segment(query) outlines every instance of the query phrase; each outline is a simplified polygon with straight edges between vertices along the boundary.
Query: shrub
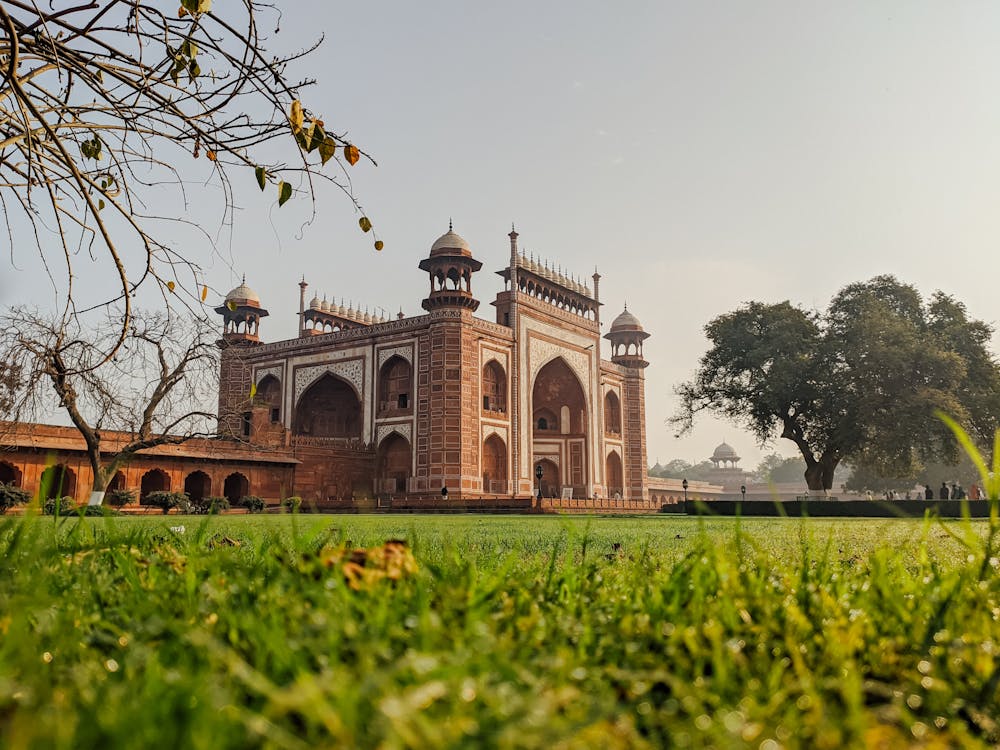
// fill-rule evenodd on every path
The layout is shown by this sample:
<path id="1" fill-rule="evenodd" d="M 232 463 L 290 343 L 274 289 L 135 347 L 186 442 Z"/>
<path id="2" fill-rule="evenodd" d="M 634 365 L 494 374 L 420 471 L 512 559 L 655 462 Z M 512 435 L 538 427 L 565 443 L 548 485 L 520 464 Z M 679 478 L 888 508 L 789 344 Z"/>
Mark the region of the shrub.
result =
<path id="1" fill-rule="evenodd" d="M 75 514 L 78 510 L 74 498 L 67 496 L 60 498 L 49 498 L 43 503 L 42 510 L 45 515 L 60 515 Z"/>
<path id="2" fill-rule="evenodd" d="M 297 512 L 300 510 L 302 503 L 302 498 L 298 496 L 293 496 L 287 498 L 282 501 L 282 506 L 291 512 Z"/>
<path id="3" fill-rule="evenodd" d="M 25 490 L 12 484 L 8 484 L 0 483 L 0 513 L 16 505 L 26 504 L 31 498 L 31 494 Z"/>
<path id="4" fill-rule="evenodd" d="M 204 514 L 213 515 L 218 514 L 230 508 L 230 501 L 225 497 L 212 496 L 203 498 L 199 501 L 191 503 L 191 512 L 197 514 Z"/>
<path id="5" fill-rule="evenodd" d="M 105 498 L 106 503 L 114 507 L 120 508 L 125 505 L 135 503 L 136 495 L 134 490 L 122 489 L 115 489 L 106 493 Z"/>
<path id="6" fill-rule="evenodd" d="M 191 504 L 187 493 L 181 492 L 155 491 L 149 493 L 146 497 L 146 504 L 161 508 L 164 514 L 168 514 L 171 508 L 178 508 L 183 512 L 190 512 Z"/>
<path id="7" fill-rule="evenodd" d="M 240 505 L 246 508 L 251 513 L 259 513 L 263 511 L 265 507 L 265 502 L 262 498 L 255 496 L 244 496 L 240 501 Z"/>

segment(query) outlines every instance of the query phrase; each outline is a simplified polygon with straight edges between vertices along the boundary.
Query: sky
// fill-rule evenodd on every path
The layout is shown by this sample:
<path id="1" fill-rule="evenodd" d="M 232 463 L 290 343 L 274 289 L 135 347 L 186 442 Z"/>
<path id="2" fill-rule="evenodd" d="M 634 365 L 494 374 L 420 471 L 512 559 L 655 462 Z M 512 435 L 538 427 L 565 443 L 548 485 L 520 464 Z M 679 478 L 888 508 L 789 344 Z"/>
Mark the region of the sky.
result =
<path id="1" fill-rule="evenodd" d="M 298 283 L 303 274 L 314 291 L 393 313 L 419 314 L 428 283 L 417 265 L 451 220 L 485 267 L 472 281 L 482 316 L 489 318 L 515 223 L 522 248 L 584 278 L 599 268 L 605 325 L 627 305 L 647 330 L 646 406 L 649 461 L 703 460 L 725 439 L 752 469 L 765 452 L 795 453 L 787 440 L 763 448 L 739 426 L 702 416 L 684 437 L 664 422 L 678 409 L 674 387 L 692 376 L 707 345 L 703 328 L 711 319 L 751 300 L 792 302 L 820 310 L 846 284 L 889 272 L 928 295 L 938 288 L 964 301 L 972 316 L 996 324 L 1000 188 L 1000 4 L 983 2 L 685 3 L 512 2 L 487 4 L 416 2 L 282 4 L 281 30 L 267 41 L 271 50 L 295 51 L 324 36 L 323 44 L 294 70 L 318 82 L 303 93 L 303 104 L 378 160 L 377 168 L 362 162 L 350 170 L 353 188 L 386 247 L 378 254 L 342 194 L 321 186 L 315 218 L 304 199 L 277 209 L 272 192 L 259 194 L 248 172 L 231 229 L 194 210 L 218 245 L 220 258 L 205 260 L 207 279 L 222 292 L 239 283 L 242 273 L 270 312 L 260 331 L 268 342 L 293 337 L 297 331 Z M 46 300 L 45 284 L 19 247 L 16 266 L 0 284 L 0 302 Z"/>

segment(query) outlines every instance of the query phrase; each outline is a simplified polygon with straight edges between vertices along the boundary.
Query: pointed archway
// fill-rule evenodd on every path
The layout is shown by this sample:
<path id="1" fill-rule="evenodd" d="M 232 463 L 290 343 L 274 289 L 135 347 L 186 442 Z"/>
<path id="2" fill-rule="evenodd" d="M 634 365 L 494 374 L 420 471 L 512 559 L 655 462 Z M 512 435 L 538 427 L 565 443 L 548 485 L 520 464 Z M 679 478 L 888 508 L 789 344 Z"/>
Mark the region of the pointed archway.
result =
<path id="1" fill-rule="evenodd" d="M 561 473 L 561 482 L 555 483 L 573 487 L 574 497 L 586 497 L 589 490 L 589 409 L 584 389 L 579 379 L 563 358 L 557 357 L 546 364 L 539 370 L 532 385 L 531 408 L 533 454 L 555 454 L 563 456 L 564 469 Z"/>
<path id="2" fill-rule="evenodd" d="M 504 442 L 497 434 L 492 434 L 484 441 L 482 457 L 483 487 L 483 492 L 491 494 L 504 494 L 508 493 L 507 482 L 507 450 Z"/>
<path id="3" fill-rule="evenodd" d="M 197 470 L 187 475 L 184 484 L 184 492 L 188 494 L 189 498 L 192 502 L 201 502 L 205 498 L 211 495 L 211 480 L 208 474 L 201 470 Z"/>
<path id="4" fill-rule="evenodd" d="M 40 490 L 45 499 L 68 497 L 75 498 L 76 490 L 76 477 L 75 472 L 64 464 L 56 464 L 45 469 L 42 473 L 40 479 Z"/>
<path id="5" fill-rule="evenodd" d="M 411 447 L 409 442 L 397 432 L 392 432 L 379 444 L 377 458 L 377 490 L 381 493 L 401 493 L 407 491 L 407 481 L 411 473 Z"/>
<path id="6" fill-rule="evenodd" d="M 239 472 L 235 472 L 226 477 L 224 483 L 223 494 L 232 506 L 238 505 L 241 499 L 250 495 L 250 491 L 249 482 L 246 476 Z"/>
<path id="7" fill-rule="evenodd" d="M 146 504 L 147 497 L 151 492 L 170 491 L 170 478 L 168 474 L 161 469 L 152 469 L 144 474 L 141 479 L 140 486 L 140 504 Z"/>
<path id="8" fill-rule="evenodd" d="M 362 430 L 362 411 L 360 401 L 351 384 L 327 372 L 308 388 L 296 406 L 293 430 L 296 435 L 319 438 L 351 438 L 360 439 Z"/>
<path id="9" fill-rule="evenodd" d="M 608 498 L 624 497 L 623 467 L 621 458 L 617 451 L 611 451 L 608 455 L 606 461 L 606 472 L 607 494 Z"/>
<path id="10" fill-rule="evenodd" d="M 20 487 L 21 482 L 21 472 L 17 467 L 10 463 L 6 462 L 0 462 L 0 484 L 6 484 Z"/>

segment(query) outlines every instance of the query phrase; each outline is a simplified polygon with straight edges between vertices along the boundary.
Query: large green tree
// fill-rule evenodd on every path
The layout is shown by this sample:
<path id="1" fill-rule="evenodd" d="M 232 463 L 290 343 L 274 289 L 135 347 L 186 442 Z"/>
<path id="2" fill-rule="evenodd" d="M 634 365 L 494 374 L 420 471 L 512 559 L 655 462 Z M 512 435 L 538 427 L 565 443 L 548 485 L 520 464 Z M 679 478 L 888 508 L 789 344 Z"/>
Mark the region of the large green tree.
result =
<path id="1" fill-rule="evenodd" d="M 887 275 L 842 288 L 824 313 L 807 311 L 786 301 L 776 304 L 753 302 L 711 321 L 705 329 L 712 348 L 702 357 L 695 377 L 677 388 L 682 407 L 672 421 L 686 431 L 700 412 L 712 412 L 748 427 L 763 444 L 778 436 L 793 441 L 806 463 L 805 478 L 810 490 L 830 490 L 838 463 L 845 459 L 877 468 L 889 476 L 912 476 L 926 459 L 955 460 L 956 447 L 949 431 L 933 416 L 938 409 L 969 425 L 973 434 L 984 442 L 990 440 L 1000 418 L 1000 369 L 987 346 L 992 329 L 986 323 L 970 319 L 962 303 L 938 291 L 926 305 L 915 288 Z"/>

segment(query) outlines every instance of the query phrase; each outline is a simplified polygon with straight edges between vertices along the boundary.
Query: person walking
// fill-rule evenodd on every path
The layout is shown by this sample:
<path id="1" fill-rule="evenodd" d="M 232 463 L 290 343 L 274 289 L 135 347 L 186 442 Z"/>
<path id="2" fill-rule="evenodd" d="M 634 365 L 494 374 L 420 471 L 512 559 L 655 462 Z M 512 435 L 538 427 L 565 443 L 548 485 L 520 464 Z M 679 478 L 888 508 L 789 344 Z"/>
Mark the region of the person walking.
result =
<path id="1" fill-rule="evenodd" d="M 978 500 L 982 499 L 980 489 L 977 483 L 973 483 L 970 487 L 969 492 L 969 500 Z"/>
<path id="2" fill-rule="evenodd" d="M 934 492 L 932 488 L 931 488 L 929 484 L 925 484 L 924 489 L 924 494 L 925 500 L 934 500 Z"/>
<path id="3" fill-rule="evenodd" d="M 945 500 L 950 499 L 950 494 L 949 489 L 947 483 L 943 481 L 941 487 L 939 491 L 939 495 L 940 499 Z"/>

